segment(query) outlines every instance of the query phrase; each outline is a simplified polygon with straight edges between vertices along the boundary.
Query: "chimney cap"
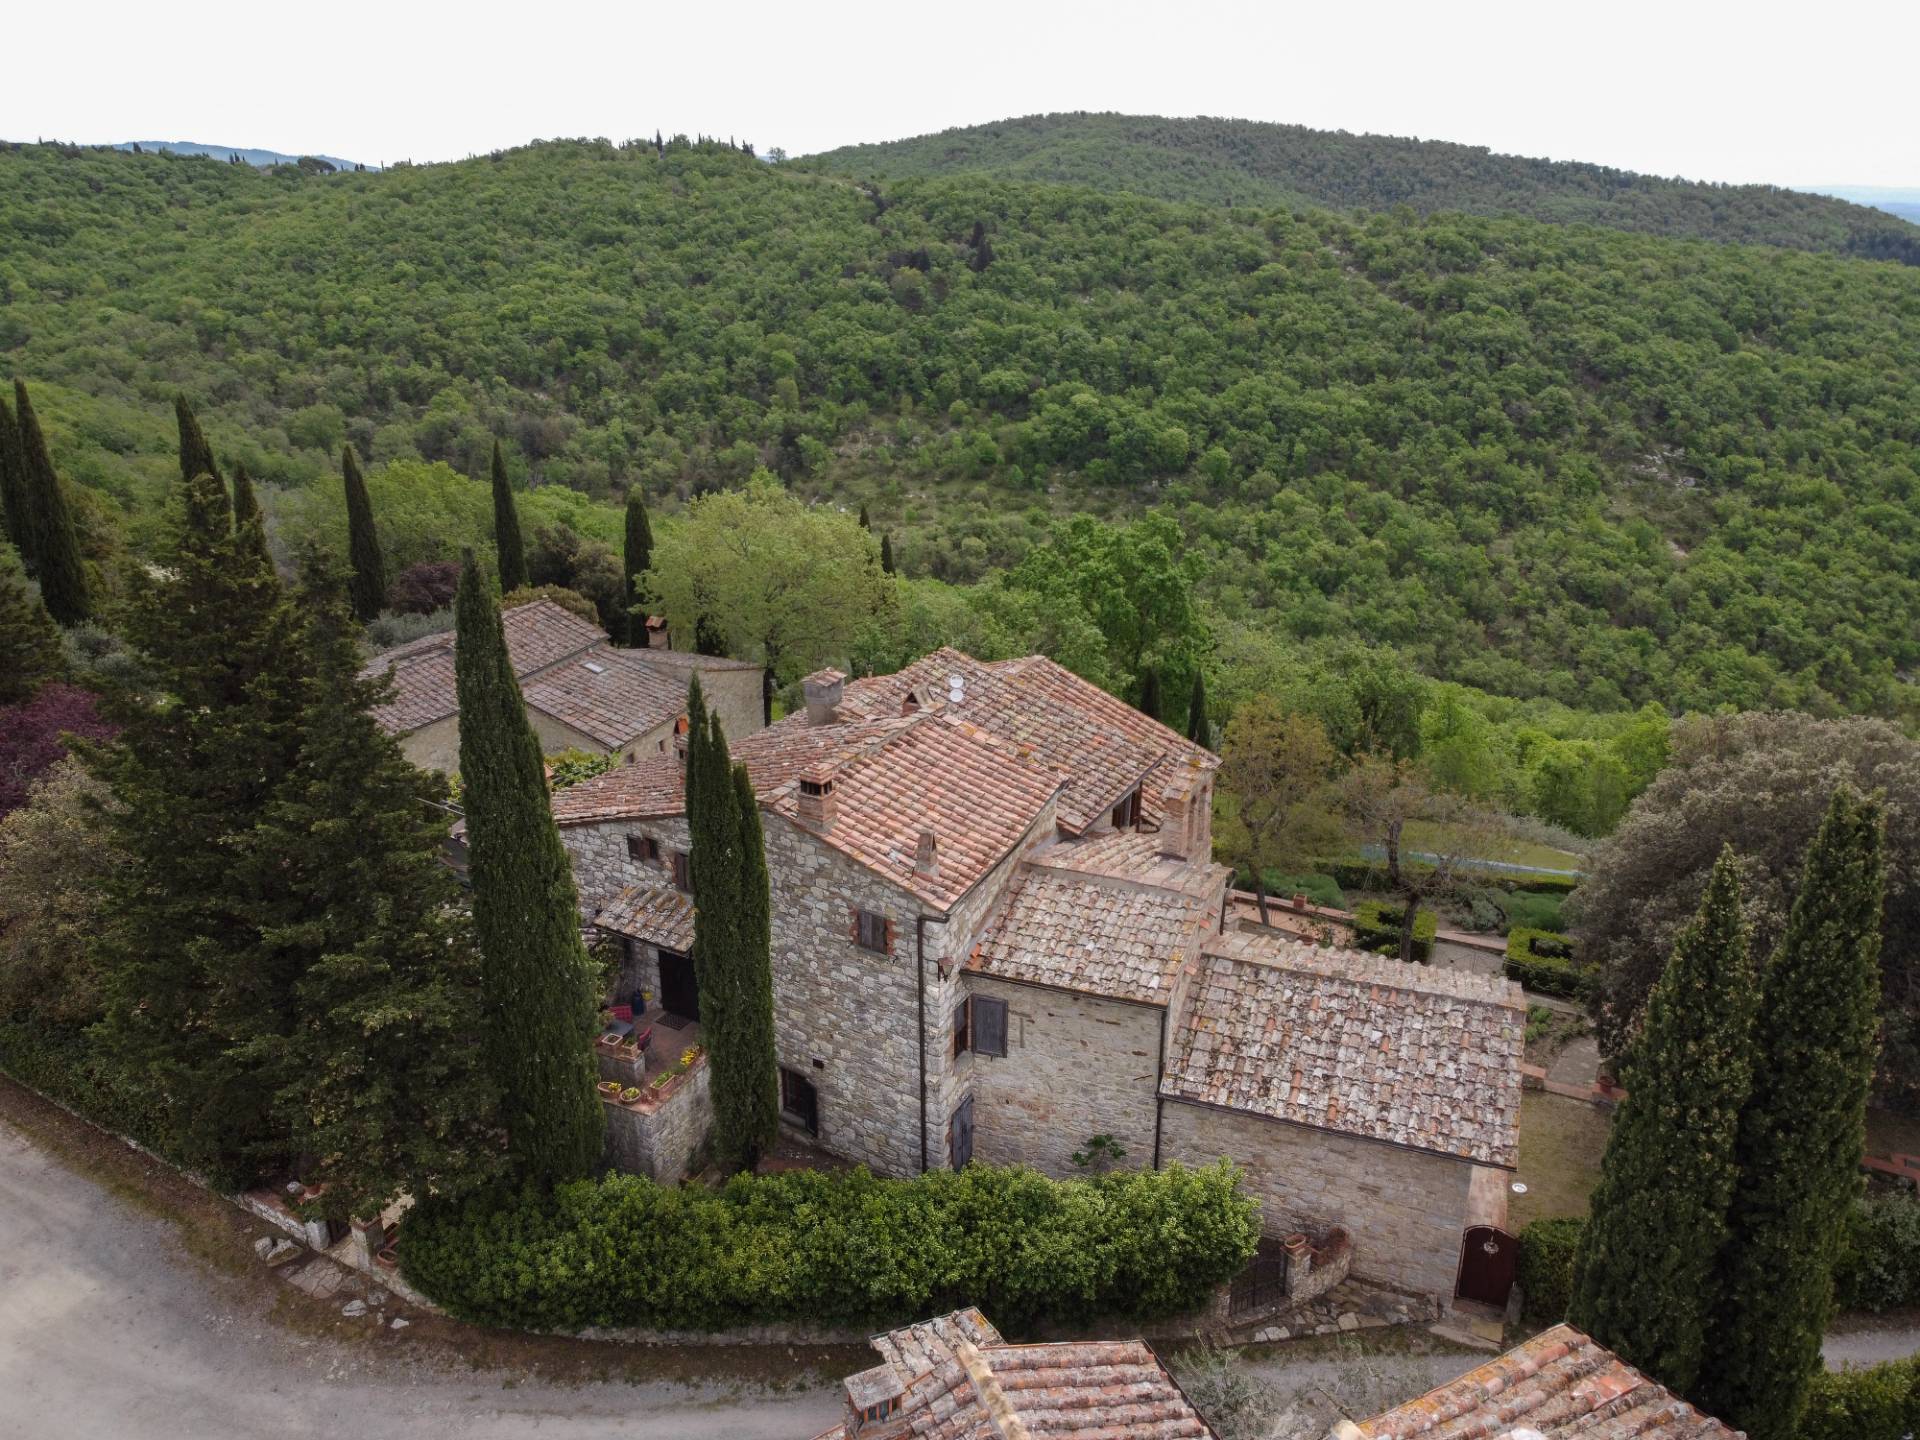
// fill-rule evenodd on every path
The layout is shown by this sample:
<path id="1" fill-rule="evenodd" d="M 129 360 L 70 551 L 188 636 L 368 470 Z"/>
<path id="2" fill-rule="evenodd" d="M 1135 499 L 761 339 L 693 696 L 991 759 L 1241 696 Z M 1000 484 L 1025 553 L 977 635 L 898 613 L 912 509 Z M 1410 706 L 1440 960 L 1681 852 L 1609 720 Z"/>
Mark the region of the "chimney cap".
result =
<path id="1" fill-rule="evenodd" d="M 916 875 L 931 878 L 938 875 L 938 845 L 936 833 L 932 828 L 924 828 L 919 832 L 912 870 Z"/>
<path id="2" fill-rule="evenodd" d="M 803 686 L 830 687 L 843 684 L 847 678 L 845 673 L 837 669 L 829 667 L 814 672 L 804 677 L 802 681 Z"/>

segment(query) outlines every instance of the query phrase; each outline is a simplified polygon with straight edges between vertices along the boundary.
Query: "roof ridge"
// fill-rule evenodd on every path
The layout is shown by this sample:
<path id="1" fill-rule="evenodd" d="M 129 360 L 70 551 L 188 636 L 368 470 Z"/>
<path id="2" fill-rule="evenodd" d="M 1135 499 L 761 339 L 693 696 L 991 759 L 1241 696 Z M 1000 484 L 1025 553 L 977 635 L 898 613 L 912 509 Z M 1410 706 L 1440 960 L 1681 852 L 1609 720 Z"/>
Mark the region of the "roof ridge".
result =
<path id="1" fill-rule="evenodd" d="M 1234 962 L 1323 978 L 1333 978 L 1411 993 L 1524 1009 L 1525 1001 L 1514 997 L 1515 984 L 1503 978 L 1456 971 L 1436 971 L 1426 965 L 1415 965 L 1347 947 L 1327 947 L 1240 931 L 1222 931 L 1203 945 L 1203 953 Z M 1426 984 L 1404 974 L 1414 968 L 1428 978 Z M 1267 953 L 1247 953 L 1256 945 L 1272 947 Z"/>

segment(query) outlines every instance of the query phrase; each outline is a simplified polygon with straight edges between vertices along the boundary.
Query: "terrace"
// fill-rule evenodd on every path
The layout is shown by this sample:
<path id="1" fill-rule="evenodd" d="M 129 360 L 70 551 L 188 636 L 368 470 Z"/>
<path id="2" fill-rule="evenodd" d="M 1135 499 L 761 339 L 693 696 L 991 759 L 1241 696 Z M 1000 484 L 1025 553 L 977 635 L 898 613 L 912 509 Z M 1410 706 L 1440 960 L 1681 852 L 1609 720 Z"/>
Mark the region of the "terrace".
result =
<path id="1" fill-rule="evenodd" d="M 606 1111 L 609 1157 L 615 1168 L 672 1185 L 685 1177 L 711 1126 L 709 1072 L 699 1022 L 660 1012 L 635 1018 L 625 1006 L 607 1012 L 604 1031 L 594 1043 L 600 1098 Z"/>

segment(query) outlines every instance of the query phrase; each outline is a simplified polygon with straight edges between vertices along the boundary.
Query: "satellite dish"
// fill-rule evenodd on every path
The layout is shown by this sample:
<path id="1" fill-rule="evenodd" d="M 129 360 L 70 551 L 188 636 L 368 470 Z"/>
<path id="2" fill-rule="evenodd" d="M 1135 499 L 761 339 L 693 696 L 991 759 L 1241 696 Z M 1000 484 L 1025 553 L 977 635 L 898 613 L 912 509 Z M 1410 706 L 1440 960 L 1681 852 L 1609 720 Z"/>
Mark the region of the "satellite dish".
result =
<path id="1" fill-rule="evenodd" d="M 963 676 L 955 672 L 948 677 L 948 703 L 959 704 L 963 702 L 965 684 Z"/>
<path id="2" fill-rule="evenodd" d="M 1511 1184 L 1511 1192 L 1517 1195 L 1523 1195 L 1528 1193 L 1529 1187 L 1525 1182 L 1516 1181 Z"/>

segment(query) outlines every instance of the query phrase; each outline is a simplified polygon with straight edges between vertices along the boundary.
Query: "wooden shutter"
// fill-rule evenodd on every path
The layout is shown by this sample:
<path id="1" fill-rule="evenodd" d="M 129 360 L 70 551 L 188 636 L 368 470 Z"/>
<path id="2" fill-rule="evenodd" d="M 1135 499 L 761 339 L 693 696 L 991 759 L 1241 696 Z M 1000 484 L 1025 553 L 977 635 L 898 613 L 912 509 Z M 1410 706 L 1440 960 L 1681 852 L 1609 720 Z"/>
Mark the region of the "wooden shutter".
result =
<path id="1" fill-rule="evenodd" d="M 971 1029 L 973 1053 L 1002 1057 L 1007 1055 L 1007 1005 L 1004 1000 L 983 996 L 975 996 L 972 1000 Z"/>
<path id="2" fill-rule="evenodd" d="M 952 1054 L 956 1057 L 966 1052 L 970 1043 L 970 1017 L 971 997 L 960 1000 L 953 1012 L 953 1031 Z"/>

